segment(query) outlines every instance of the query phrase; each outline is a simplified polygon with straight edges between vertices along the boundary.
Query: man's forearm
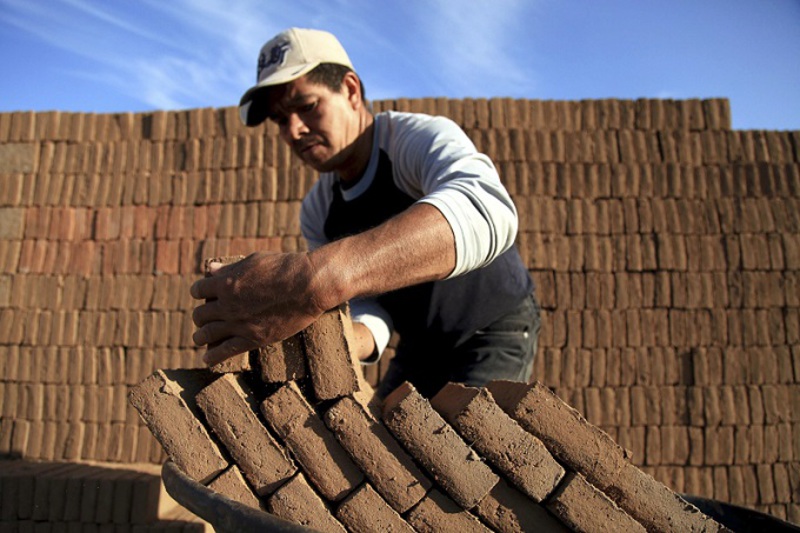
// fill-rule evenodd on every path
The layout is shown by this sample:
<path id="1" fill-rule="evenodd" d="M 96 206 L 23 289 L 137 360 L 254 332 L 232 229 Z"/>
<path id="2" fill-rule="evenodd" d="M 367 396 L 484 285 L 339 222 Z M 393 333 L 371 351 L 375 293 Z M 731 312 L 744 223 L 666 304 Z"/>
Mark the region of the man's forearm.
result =
<path id="1" fill-rule="evenodd" d="M 363 233 L 332 242 L 310 253 L 309 257 L 315 269 L 317 300 L 327 306 L 332 307 L 353 298 L 381 294 L 397 289 L 429 281 L 443 279 L 453 271 L 456 263 L 456 253 L 453 233 L 448 222 L 438 209 L 428 204 L 418 203 L 377 227 Z"/>

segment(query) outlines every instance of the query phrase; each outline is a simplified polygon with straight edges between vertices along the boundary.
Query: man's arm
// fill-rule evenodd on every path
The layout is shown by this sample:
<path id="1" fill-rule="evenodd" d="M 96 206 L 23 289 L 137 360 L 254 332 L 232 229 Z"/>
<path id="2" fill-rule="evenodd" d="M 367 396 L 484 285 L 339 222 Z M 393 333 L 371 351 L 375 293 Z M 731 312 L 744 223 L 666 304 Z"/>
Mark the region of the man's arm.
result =
<path id="1" fill-rule="evenodd" d="M 456 255 L 454 235 L 449 223 L 438 209 L 430 204 L 418 203 L 374 229 L 330 243 L 308 253 L 276 254 L 253 254 L 241 262 L 220 268 L 213 276 L 199 280 L 190 288 L 193 298 L 212 300 L 194 309 L 193 318 L 198 328 L 193 337 L 197 345 L 215 345 L 203 356 L 207 364 L 214 364 L 239 353 L 289 337 L 308 326 L 325 311 L 353 298 L 381 294 L 400 288 L 446 278 L 455 269 Z"/>

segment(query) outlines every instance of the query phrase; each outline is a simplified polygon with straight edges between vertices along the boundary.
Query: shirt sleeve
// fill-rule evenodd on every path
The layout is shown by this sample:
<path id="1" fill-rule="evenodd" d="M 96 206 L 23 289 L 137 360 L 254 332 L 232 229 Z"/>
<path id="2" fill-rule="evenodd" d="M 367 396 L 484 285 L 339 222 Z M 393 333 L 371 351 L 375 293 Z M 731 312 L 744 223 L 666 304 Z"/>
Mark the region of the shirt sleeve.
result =
<path id="1" fill-rule="evenodd" d="M 518 214 L 512 199 L 501 182 L 495 166 L 487 156 L 479 152 L 469 138 L 457 124 L 446 118 L 409 115 L 402 119 L 410 122 L 406 127 L 399 127 L 389 148 L 395 155 L 397 185 L 419 198 L 418 202 L 431 204 L 441 212 L 452 228 L 456 247 L 456 267 L 449 277 L 454 277 L 487 265 L 513 245 L 518 229 Z"/>

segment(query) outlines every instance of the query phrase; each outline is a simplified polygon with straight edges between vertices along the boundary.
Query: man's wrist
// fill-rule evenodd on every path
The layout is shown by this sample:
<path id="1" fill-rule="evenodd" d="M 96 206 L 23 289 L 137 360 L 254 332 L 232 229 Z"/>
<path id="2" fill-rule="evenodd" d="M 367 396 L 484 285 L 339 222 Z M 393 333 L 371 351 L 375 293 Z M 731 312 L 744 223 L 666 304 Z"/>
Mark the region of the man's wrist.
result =
<path id="1" fill-rule="evenodd" d="M 336 266 L 331 243 L 308 253 L 307 257 L 312 269 L 312 277 L 310 287 L 311 297 L 315 304 L 323 311 L 331 309 L 349 300 L 346 288 L 346 282 L 343 278 L 342 274 L 347 272 L 346 267 Z"/>

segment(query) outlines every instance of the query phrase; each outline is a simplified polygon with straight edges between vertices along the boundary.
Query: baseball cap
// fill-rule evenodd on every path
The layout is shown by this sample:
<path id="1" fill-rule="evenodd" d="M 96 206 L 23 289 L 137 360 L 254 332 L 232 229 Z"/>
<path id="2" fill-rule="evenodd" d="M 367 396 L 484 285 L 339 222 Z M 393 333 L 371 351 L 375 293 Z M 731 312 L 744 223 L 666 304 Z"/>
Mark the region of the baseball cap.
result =
<path id="1" fill-rule="evenodd" d="M 240 117 L 243 123 L 248 126 L 255 126 L 262 123 L 267 118 L 267 108 L 265 98 L 258 98 L 262 88 L 287 83 L 301 77 L 323 63 L 333 63 L 346 66 L 354 70 L 351 62 L 344 48 L 334 35 L 325 31 L 311 29 L 291 28 L 280 33 L 263 45 L 259 54 L 257 70 L 257 84 L 245 92 L 240 101 L 239 107 Z"/>

